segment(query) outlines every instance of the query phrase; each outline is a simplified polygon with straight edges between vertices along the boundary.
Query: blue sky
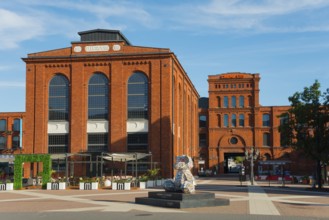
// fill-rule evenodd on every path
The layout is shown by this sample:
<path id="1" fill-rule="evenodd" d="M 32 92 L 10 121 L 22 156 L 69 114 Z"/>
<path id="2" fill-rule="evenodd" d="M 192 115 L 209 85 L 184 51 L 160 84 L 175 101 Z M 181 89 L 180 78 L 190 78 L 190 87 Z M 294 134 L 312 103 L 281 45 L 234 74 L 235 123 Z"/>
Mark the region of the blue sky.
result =
<path id="1" fill-rule="evenodd" d="M 329 0 L 178 0 L 39 0 L 0 0 L 0 112 L 14 112 L 25 111 L 25 63 L 20 59 L 30 53 L 60 48 L 69 47 L 71 41 L 79 41 L 77 32 L 99 28 L 120 30 L 133 45 L 166 48 L 170 48 L 176 55 L 201 96 L 208 96 L 207 76 L 221 73 L 234 72 L 260 73 L 260 103 L 264 106 L 272 106 L 289 105 L 288 97 L 310 85 L 317 79 L 321 84 L 323 92 L 329 85 Z"/>

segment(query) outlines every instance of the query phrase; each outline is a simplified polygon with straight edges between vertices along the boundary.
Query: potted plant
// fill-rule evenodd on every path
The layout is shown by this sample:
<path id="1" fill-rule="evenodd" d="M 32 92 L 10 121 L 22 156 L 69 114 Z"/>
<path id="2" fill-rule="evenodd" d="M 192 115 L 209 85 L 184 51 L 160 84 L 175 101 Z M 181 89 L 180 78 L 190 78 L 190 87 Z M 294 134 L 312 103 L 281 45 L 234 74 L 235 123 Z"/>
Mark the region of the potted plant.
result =
<path id="1" fill-rule="evenodd" d="M 113 180 L 112 185 L 112 190 L 130 190 L 131 188 L 131 179 L 116 179 L 118 180 Z"/>
<path id="2" fill-rule="evenodd" d="M 139 185 L 140 190 L 141 189 L 145 189 L 146 188 L 146 184 L 148 180 L 148 176 L 144 175 L 138 178 L 140 179 L 138 179 Z"/>
<path id="3" fill-rule="evenodd" d="M 6 190 L 13 190 L 13 182 L 11 180 L 7 179 L 6 182 Z"/>
<path id="4" fill-rule="evenodd" d="M 158 175 L 160 170 L 159 168 L 156 168 L 152 169 L 148 170 L 148 171 L 146 175 L 148 176 L 148 180 L 146 186 L 149 187 L 153 187 L 155 186 L 155 182 L 158 177 Z"/>

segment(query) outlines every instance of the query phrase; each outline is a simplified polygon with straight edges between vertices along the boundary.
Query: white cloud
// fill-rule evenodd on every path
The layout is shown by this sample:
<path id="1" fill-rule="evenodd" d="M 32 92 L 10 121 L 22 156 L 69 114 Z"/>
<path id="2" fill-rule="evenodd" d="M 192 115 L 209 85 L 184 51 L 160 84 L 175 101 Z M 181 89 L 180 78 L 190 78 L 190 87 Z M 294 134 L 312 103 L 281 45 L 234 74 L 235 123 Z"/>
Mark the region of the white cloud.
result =
<path id="1" fill-rule="evenodd" d="M 29 39 L 34 38 L 42 34 L 43 30 L 42 24 L 36 19 L 34 17 L 26 15 L 21 15 L 11 11 L 0 8 L 0 13 L 1 17 L 0 22 L 0 49 L 5 49 L 18 47 L 18 44 L 23 41 Z"/>

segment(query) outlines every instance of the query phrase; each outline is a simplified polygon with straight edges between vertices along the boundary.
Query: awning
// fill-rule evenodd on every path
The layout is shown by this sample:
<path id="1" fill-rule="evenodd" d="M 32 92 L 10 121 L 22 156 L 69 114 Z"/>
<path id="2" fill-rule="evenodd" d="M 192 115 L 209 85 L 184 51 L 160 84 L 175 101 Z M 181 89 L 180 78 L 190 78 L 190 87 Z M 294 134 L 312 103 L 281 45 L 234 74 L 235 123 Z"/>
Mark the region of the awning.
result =
<path id="1" fill-rule="evenodd" d="M 72 156 L 82 156 L 89 157 L 92 155 L 88 154 L 74 153 L 63 153 L 61 154 L 50 154 L 51 159 L 54 160 L 58 159 L 60 160 L 65 159 Z"/>
<path id="2" fill-rule="evenodd" d="M 111 161 L 120 161 L 118 162 L 133 161 L 138 160 L 144 158 L 148 156 L 150 156 L 153 154 L 139 153 L 104 153 L 103 155 L 103 159 Z"/>
<path id="3" fill-rule="evenodd" d="M 292 163 L 290 161 L 274 160 L 269 160 L 267 161 L 259 161 L 257 162 L 261 165 L 284 165 L 288 163 Z"/>

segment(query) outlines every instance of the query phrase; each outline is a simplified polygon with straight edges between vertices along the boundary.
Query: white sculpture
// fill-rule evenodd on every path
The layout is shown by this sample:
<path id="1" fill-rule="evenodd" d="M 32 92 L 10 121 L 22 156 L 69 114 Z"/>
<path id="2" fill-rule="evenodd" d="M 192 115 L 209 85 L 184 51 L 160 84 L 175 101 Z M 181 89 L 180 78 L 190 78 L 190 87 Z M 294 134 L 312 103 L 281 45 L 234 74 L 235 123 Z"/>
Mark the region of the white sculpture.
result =
<path id="1" fill-rule="evenodd" d="M 191 157 L 184 155 L 180 156 L 176 156 L 176 162 L 174 166 L 174 167 L 177 171 L 177 173 L 174 179 L 175 180 L 170 179 L 166 180 L 163 185 L 164 189 L 168 192 L 177 192 L 190 193 L 194 193 L 195 191 L 195 187 L 196 183 L 194 178 L 190 170 L 193 166 L 193 162 L 191 158 Z"/>

